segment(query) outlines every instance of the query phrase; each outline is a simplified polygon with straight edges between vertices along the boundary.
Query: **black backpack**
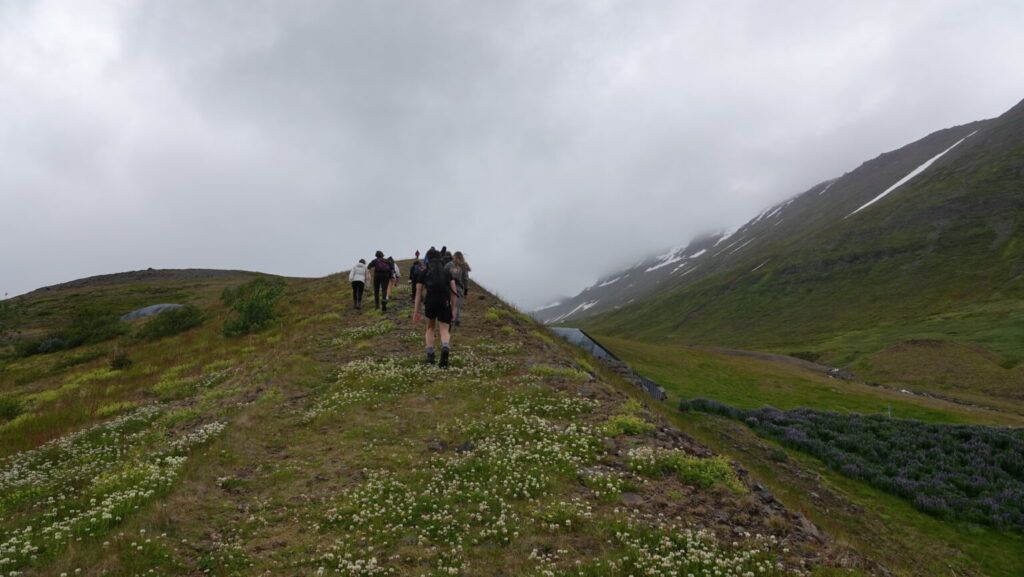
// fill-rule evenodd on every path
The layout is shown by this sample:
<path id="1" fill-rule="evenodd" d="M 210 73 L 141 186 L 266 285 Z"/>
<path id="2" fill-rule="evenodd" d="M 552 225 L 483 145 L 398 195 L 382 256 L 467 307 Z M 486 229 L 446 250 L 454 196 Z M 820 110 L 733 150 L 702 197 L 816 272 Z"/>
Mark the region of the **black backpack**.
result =
<path id="1" fill-rule="evenodd" d="M 375 268 L 377 273 L 385 273 L 390 274 L 392 270 L 390 263 L 384 259 L 376 259 L 375 264 Z"/>
<path id="2" fill-rule="evenodd" d="M 427 264 L 425 276 L 425 283 L 428 294 L 439 295 L 443 295 L 450 291 L 447 274 L 444 267 L 444 263 L 438 260 L 432 260 Z"/>
<path id="3" fill-rule="evenodd" d="M 423 267 L 421 261 L 416 260 L 411 266 L 409 274 L 410 280 L 414 283 L 418 274 L 422 271 Z"/>

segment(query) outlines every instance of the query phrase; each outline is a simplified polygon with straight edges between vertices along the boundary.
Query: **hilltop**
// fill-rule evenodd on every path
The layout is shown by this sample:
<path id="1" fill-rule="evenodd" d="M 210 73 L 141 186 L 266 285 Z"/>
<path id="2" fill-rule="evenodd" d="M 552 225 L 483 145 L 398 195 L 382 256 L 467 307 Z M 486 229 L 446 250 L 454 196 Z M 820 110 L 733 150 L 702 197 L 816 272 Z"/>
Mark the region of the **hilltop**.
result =
<path id="1" fill-rule="evenodd" d="M 445 371 L 422 364 L 422 328 L 411 323 L 408 287 L 401 285 L 387 314 L 352 310 L 346 274 L 317 279 L 281 279 L 227 271 L 200 275 L 106 276 L 102 282 L 70 283 L 15 299 L 12 320 L 23 331 L 9 336 L 0 376 L 0 511 L 0 572 L 37 575 L 378 575 L 620 575 L 671 568 L 700 575 L 716 566 L 740 575 L 825 574 L 830 566 L 855 566 L 866 574 L 884 571 L 864 556 L 832 540 L 800 512 L 786 509 L 761 481 L 676 428 L 664 411 L 595 360 L 551 336 L 542 327 L 473 283 L 462 324 L 453 335 L 452 369 Z M 72 330 L 86 309 L 93 323 L 157 302 L 175 302 L 199 309 L 198 324 L 185 329 L 143 330 L 167 313 L 118 327 L 115 335 L 51 353 L 16 346 L 17 341 Z M 226 338 L 221 327 L 235 315 L 219 297 L 226 288 L 238 299 L 258 279 L 276 298 L 277 316 L 262 331 Z"/>

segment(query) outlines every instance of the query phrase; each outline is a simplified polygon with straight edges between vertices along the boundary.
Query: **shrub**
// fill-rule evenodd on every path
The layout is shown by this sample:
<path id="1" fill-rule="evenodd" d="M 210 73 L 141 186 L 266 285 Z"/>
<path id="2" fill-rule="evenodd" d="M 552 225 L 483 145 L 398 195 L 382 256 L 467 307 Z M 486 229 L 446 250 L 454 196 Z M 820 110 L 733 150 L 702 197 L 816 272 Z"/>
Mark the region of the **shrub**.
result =
<path id="1" fill-rule="evenodd" d="M 18 356 L 25 357 L 40 354 L 46 354 L 63 350 L 72 349 L 83 345 L 103 342 L 123 335 L 127 329 L 125 324 L 121 322 L 119 316 L 111 311 L 103 308 L 88 306 L 83 306 L 74 311 L 70 325 L 66 328 L 40 338 L 21 341 L 15 344 L 15 351 Z"/>
<path id="2" fill-rule="evenodd" d="M 204 314 L 196 307 L 192 305 L 187 305 L 182 307 L 166 310 L 156 315 L 137 332 L 136 337 L 146 341 L 154 341 L 164 337 L 175 335 L 186 331 L 201 325 L 205 319 Z"/>
<path id="3" fill-rule="evenodd" d="M 804 408 L 782 411 L 769 407 L 750 410 L 737 409 L 706 400 L 692 400 L 693 409 L 724 415 L 745 423 L 760 435 L 777 441 L 784 446 L 811 454 L 845 476 L 864 481 L 877 488 L 904 498 L 920 510 L 943 518 L 1024 530 L 1024 433 L 1019 429 L 969 425 L 926 423 L 914 420 L 889 418 L 883 415 L 846 414 Z"/>
<path id="4" fill-rule="evenodd" d="M 277 302 L 284 294 L 284 280 L 277 278 L 260 277 L 238 287 L 225 289 L 221 296 L 222 301 L 232 310 L 236 313 L 236 317 L 225 322 L 223 333 L 227 336 L 236 336 L 256 332 L 266 327 L 277 315 L 275 308 Z"/>
<path id="5" fill-rule="evenodd" d="M 530 368 L 530 373 L 538 376 L 559 377 L 574 379 L 585 379 L 590 378 L 588 374 L 573 368 L 563 367 L 559 367 L 548 365 L 539 364 Z"/>
<path id="6" fill-rule="evenodd" d="M 0 420 L 8 421 L 12 421 L 24 412 L 24 405 L 20 399 L 11 395 L 0 395 Z"/>
<path id="7" fill-rule="evenodd" d="M 630 466 L 636 472 L 649 476 L 658 476 L 666 474 L 674 474 L 682 482 L 708 488 L 721 485 L 737 493 L 743 493 L 746 489 L 726 458 L 720 456 L 701 458 L 689 455 L 679 450 L 660 449 L 649 447 L 640 447 L 631 451 L 629 455 Z"/>
<path id="8" fill-rule="evenodd" d="M 625 434 L 633 435 L 653 432 L 655 428 L 654 425 L 635 415 L 620 415 L 612 416 L 603 426 L 604 433 L 610 436 L 617 436 Z"/>
<path id="9" fill-rule="evenodd" d="M 109 368 L 114 371 L 128 369 L 133 365 L 133 361 L 125 354 L 121 353 L 112 358 L 108 362 Z"/>

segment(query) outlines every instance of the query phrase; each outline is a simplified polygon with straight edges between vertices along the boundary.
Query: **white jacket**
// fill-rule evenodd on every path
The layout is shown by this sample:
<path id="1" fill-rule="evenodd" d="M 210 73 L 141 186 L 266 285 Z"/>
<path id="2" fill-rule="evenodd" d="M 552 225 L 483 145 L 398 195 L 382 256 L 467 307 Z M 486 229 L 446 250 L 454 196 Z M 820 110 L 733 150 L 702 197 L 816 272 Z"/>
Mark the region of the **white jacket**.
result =
<path id="1" fill-rule="evenodd" d="M 362 263 L 357 263 L 352 269 L 350 273 L 349 278 L 350 282 L 366 282 L 367 272 L 367 265 Z"/>

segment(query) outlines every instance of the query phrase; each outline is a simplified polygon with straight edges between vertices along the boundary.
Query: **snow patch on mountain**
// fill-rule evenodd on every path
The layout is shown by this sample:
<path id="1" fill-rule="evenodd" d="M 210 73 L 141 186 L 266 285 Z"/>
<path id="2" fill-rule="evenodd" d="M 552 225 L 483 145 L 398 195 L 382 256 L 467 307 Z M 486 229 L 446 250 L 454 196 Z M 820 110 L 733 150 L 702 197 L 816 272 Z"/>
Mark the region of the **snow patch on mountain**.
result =
<path id="1" fill-rule="evenodd" d="M 596 305 L 599 301 L 595 299 L 594 301 L 583 303 L 579 305 L 573 309 L 569 312 L 559 316 L 549 321 L 549 324 L 553 324 L 561 321 L 570 317 L 578 312 L 584 312 L 589 309 Z"/>
<path id="2" fill-rule="evenodd" d="M 904 177 L 867 203 L 847 215 L 844 219 L 864 209 L 880 200 L 927 169 L 935 162 L 965 140 L 973 135 L 978 131 L 975 131 L 961 139 L 945 150 L 916 168 Z"/>
<path id="3" fill-rule="evenodd" d="M 731 237 L 735 234 L 740 230 L 741 226 L 737 226 L 721 233 L 721 237 L 716 241 L 712 248 L 720 244 Z"/>
<path id="4" fill-rule="evenodd" d="M 546 310 L 553 308 L 554 308 L 561 305 L 563 301 L 555 301 L 555 302 L 542 306 L 534 310 L 534 312 Z"/>

